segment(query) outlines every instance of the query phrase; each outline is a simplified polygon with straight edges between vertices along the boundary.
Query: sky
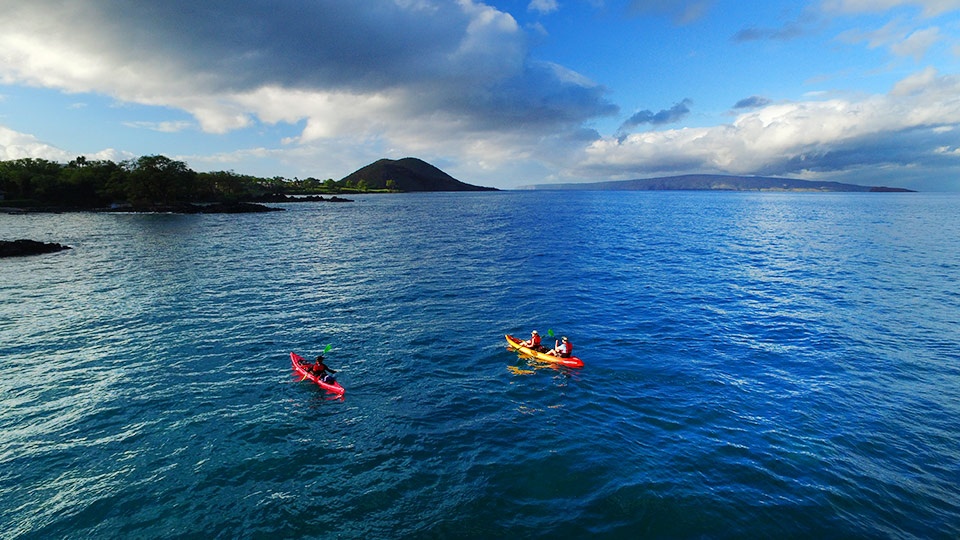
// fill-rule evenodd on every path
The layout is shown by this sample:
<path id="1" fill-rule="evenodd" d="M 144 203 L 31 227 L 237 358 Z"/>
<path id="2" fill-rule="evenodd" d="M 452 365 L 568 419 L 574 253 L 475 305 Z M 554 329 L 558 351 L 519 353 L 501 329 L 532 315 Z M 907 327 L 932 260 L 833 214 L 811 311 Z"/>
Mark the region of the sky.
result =
<path id="1" fill-rule="evenodd" d="M 162 154 L 199 171 L 227 171 L 264 177 L 339 179 L 380 158 L 418 157 L 469 184 L 509 189 L 535 184 L 604 181 L 690 174 L 761 175 L 909 188 L 924 191 L 960 191 L 960 0 L 268 0 L 0 0 L 0 159 L 41 158 L 65 163 L 79 156 L 116 161 Z"/>

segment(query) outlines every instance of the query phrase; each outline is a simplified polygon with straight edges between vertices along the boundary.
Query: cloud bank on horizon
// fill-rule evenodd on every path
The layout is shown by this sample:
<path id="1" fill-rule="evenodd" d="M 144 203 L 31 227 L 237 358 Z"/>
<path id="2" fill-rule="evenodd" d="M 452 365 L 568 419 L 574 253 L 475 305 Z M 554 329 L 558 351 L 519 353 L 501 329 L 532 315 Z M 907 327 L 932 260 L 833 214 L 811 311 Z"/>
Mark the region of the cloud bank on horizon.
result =
<path id="1" fill-rule="evenodd" d="M 0 2 L 0 160 L 35 157 L 65 162 L 77 156 L 115 160 L 157 153 L 184 160 L 196 170 L 228 170 L 264 176 L 339 178 L 379 158 L 421 157 L 468 183 L 506 188 L 535 183 L 612 180 L 693 173 L 783 176 L 930 190 L 960 190 L 960 0 L 819 0 L 788 6 L 757 0 L 498 0 L 313 0 L 293 3 L 264 0 L 133 2 L 118 0 Z"/>

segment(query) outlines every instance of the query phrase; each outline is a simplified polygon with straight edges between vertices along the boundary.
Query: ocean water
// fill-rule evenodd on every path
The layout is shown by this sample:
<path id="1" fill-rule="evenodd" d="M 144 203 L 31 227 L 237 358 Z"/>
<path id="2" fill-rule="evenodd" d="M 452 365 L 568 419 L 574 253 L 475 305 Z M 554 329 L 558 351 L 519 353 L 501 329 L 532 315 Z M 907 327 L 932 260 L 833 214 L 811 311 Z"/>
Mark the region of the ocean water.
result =
<path id="1" fill-rule="evenodd" d="M 0 215 L 0 239 L 28 238 L 71 245 L 71 251 L 0 262 L 0 538 L 924 538 L 960 538 L 960 196 L 948 194 L 785 194 L 622 192 L 498 192 L 364 196 L 351 203 L 288 203 L 284 212 L 244 215 L 171 215 L 85 214 Z M 528 336 L 531 329 L 569 336 L 586 367 L 572 370 L 538 366 L 505 349 L 504 333 Z M 311 358 L 330 343 L 327 360 L 347 390 L 342 401 L 291 375 L 289 351 Z"/>

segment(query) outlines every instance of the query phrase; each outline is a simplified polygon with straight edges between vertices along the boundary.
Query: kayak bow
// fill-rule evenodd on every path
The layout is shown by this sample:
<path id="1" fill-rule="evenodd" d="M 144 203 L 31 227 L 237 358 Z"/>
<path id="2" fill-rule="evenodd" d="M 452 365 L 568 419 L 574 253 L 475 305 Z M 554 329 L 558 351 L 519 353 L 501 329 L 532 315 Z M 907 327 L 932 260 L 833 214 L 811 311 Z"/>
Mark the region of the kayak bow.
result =
<path id="1" fill-rule="evenodd" d="M 560 364 L 569 367 L 583 367 L 583 361 L 577 357 L 573 356 L 566 358 L 562 358 L 558 356 L 551 355 L 537 351 L 523 345 L 523 341 L 511 335 L 505 335 L 508 346 L 524 354 L 535 358 L 542 361 Z"/>
<path id="2" fill-rule="evenodd" d="M 309 379 L 328 392 L 343 396 L 345 390 L 338 382 L 334 381 L 331 383 L 323 381 L 313 373 L 306 368 L 312 365 L 303 358 L 295 353 L 291 352 L 290 354 L 293 368 L 295 372 L 301 375 L 305 379 Z"/>

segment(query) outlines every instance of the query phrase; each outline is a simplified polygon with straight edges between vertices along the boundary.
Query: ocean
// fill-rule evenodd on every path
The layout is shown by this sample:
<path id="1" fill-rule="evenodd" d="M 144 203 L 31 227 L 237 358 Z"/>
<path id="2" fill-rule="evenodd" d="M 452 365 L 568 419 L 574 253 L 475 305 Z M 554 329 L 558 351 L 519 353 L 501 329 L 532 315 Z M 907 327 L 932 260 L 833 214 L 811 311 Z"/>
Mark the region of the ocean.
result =
<path id="1" fill-rule="evenodd" d="M 178 215 L 85 213 L 0 215 L 0 239 L 29 238 L 73 247 L 55 254 L 0 261 L 0 539 L 191 538 L 960 538 L 960 195 L 944 194 L 503 191 L 356 196 L 353 203 L 283 203 L 284 212 L 235 215 Z M 531 330 L 569 337 L 583 369 L 545 367 L 506 349 L 505 333 L 527 338 Z M 347 392 L 341 401 L 292 375 L 289 352 L 312 358 L 331 345 L 326 360 Z"/>

